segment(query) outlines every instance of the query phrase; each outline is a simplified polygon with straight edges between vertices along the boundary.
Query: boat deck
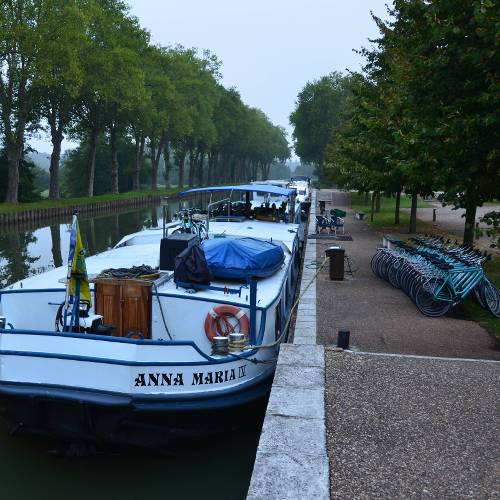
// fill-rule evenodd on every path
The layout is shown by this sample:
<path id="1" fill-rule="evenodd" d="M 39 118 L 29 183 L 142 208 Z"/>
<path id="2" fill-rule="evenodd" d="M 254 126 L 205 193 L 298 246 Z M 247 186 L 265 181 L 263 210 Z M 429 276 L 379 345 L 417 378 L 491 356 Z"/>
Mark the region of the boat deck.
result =
<path id="1" fill-rule="evenodd" d="M 211 236 L 220 235 L 227 237 L 253 237 L 282 243 L 285 251 L 285 261 L 282 269 L 273 275 L 258 281 L 258 307 L 267 307 L 274 301 L 286 276 L 285 270 L 288 266 L 291 257 L 298 228 L 297 224 L 272 223 L 254 220 L 246 220 L 242 222 L 210 222 L 209 231 Z M 114 248 L 86 259 L 87 271 L 90 277 L 110 268 L 127 268 L 144 265 L 156 268 L 159 263 L 159 247 L 163 232 L 157 229 L 150 229 L 126 236 Z M 65 287 L 65 281 L 67 270 L 66 265 L 51 270 L 43 274 L 30 277 L 11 285 L 7 290 L 26 289 L 60 289 Z M 222 291 L 216 290 L 200 290 L 196 292 L 196 297 L 202 299 L 220 300 L 224 298 L 234 303 L 249 306 L 249 290 L 244 281 L 218 280 L 211 282 L 212 286 L 231 289 L 241 289 L 241 294 L 226 294 Z M 192 290 L 186 290 L 176 285 L 172 279 L 158 286 L 157 291 L 162 294 L 181 296 L 188 295 L 192 298 Z"/>

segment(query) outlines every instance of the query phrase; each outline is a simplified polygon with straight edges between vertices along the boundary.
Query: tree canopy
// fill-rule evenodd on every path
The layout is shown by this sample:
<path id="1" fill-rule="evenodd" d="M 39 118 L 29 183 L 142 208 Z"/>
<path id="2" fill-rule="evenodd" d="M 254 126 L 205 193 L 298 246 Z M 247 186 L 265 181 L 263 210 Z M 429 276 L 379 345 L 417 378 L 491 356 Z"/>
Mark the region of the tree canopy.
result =
<path id="1" fill-rule="evenodd" d="M 290 154 L 284 130 L 272 124 L 264 113 L 245 104 L 236 89 L 223 87 L 221 83 L 221 63 L 214 54 L 180 46 L 162 47 L 151 43 L 149 34 L 129 12 L 127 5 L 122 0 L 14 0 L 0 3 L 0 136 L 7 163 L 5 200 L 14 203 L 20 200 L 20 174 L 26 145 L 32 132 L 43 130 L 49 133 L 53 146 L 50 168 L 50 198 L 60 197 L 60 173 L 61 145 L 65 136 L 80 142 L 80 146 L 70 157 L 64 179 L 65 193 L 76 192 L 90 196 L 105 189 L 114 192 L 129 189 L 139 190 L 146 180 L 155 190 L 161 181 L 168 186 L 172 183 L 193 185 L 205 182 L 240 181 L 266 177 L 272 164 L 284 161 Z M 146 164 L 148 168 L 147 175 L 142 175 Z M 158 179 L 162 170 L 165 179 Z M 76 183 L 72 189 L 67 182 Z"/>
<path id="2" fill-rule="evenodd" d="M 343 79 L 343 105 L 331 115 L 317 111 L 310 103 L 318 101 L 327 81 L 323 79 L 306 85 L 299 96 L 297 108 L 291 118 L 298 156 L 319 165 L 325 161 L 325 173 L 342 186 L 367 192 L 395 194 L 398 198 L 402 191 L 410 193 L 414 201 L 409 231 L 415 231 L 416 215 L 416 196 L 438 191 L 442 193 L 442 200 L 466 209 L 464 243 L 472 244 L 476 208 L 486 201 L 500 197 L 499 143 L 500 137 L 498 103 L 499 87 L 498 22 L 500 6 L 491 0 L 395 0 L 387 22 L 372 16 L 381 33 L 370 49 L 361 50 L 366 62 L 362 72 L 350 74 Z M 330 133 L 325 145 L 324 130 Z"/>

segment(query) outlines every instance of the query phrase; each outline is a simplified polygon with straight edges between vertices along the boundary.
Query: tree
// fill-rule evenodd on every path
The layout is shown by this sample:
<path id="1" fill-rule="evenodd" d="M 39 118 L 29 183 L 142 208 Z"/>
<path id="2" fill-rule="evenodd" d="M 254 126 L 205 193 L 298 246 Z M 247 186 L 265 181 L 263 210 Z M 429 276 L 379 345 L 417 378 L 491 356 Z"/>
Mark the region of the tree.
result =
<path id="1" fill-rule="evenodd" d="M 330 74 L 312 82 L 307 83 L 298 96 L 295 109 L 290 116 L 290 122 L 294 127 L 293 135 L 295 151 L 302 161 L 315 164 L 317 173 L 320 181 L 324 180 L 323 168 L 325 157 L 325 148 L 330 142 L 333 129 L 340 123 L 347 94 L 345 76 L 338 72 L 334 72 Z"/>
<path id="2" fill-rule="evenodd" d="M 41 196 L 40 189 L 37 185 L 36 178 L 38 169 L 34 163 L 25 157 L 25 151 L 20 159 L 19 166 L 19 179 L 18 200 L 20 202 L 31 202 L 40 200 Z M 10 167 L 8 157 L 6 151 L 0 151 L 0 179 L 6 179 Z M 8 187 L 5 183 L 0 183 L 0 198 L 5 198 Z"/>
<path id="3" fill-rule="evenodd" d="M 6 202 L 13 203 L 18 203 L 19 178 L 19 167 L 24 151 L 26 129 L 33 115 L 34 92 L 39 76 L 36 70 L 36 60 L 44 49 L 43 26 L 49 16 L 50 11 L 48 3 L 38 0 L 13 0 L 8 2 L 0 2 L 0 89 L 1 129 L 8 163 L 7 186 L 5 197 Z"/>
<path id="4" fill-rule="evenodd" d="M 88 24 L 86 41 L 82 63 L 84 77 L 76 110 L 76 120 L 73 135 L 88 142 L 87 179 L 87 196 L 94 196 L 95 158 L 99 136 L 107 127 L 111 137 L 112 189 L 117 190 L 118 169 L 116 145 L 117 137 L 120 132 L 120 113 L 129 109 L 143 96 L 144 86 L 144 74 L 140 67 L 140 56 L 137 51 L 147 39 L 147 34 L 138 27 L 136 19 L 128 17 L 128 9 L 124 2 L 117 0 L 88 0 L 87 7 Z"/>
<path id="5" fill-rule="evenodd" d="M 495 49 L 499 8 L 498 3 L 488 0 L 436 0 L 432 2 L 396 0 L 391 11 L 394 20 L 386 23 L 376 19 L 382 35 L 378 42 L 379 52 L 390 55 L 392 63 L 390 69 L 400 95 L 405 97 L 402 109 L 404 128 L 399 143 L 407 158 L 413 160 L 413 180 L 429 178 L 429 171 L 434 172 L 434 183 L 444 191 L 443 200 L 465 209 L 464 243 L 472 247 L 476 207 L 500 194 L 500 172 L 498 168 L 500 138 L 497 99 L 500 85 L 497 77 L 498 55 Z"/>
<path id="6" fill-rule="evenodd" d="M 66 0 L 46 0 L 50 5 L 51 16 L 44 27 L 43 37 L 45 41 L 45 50 L 40 52 L 36 60 L 36 70 L 40 76 L 39 83 L 36 88 L 36 106 L 41 118 L 47 119 L 52 145 L 52 150 L 49 171 L 50 175 L 49 198 L 56 199 L 60 197 L 59 182 L 59 168 L 61 153 L 61 145 L 69 125 L 74 115 L 74 110 L 83 79 L 82 59 L 84 54 L 85 36 L 87 21 L 84 11 L 84 3 L 80 1 L 67 2 Z"/>

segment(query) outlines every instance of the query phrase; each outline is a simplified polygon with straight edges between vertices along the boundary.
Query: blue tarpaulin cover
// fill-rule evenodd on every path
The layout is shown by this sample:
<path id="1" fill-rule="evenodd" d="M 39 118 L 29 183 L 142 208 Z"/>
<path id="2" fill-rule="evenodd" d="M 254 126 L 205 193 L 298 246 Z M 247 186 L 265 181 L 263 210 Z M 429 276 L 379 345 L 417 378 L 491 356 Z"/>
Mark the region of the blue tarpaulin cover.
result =
<path id="1" fill-rule="evenodd" d="M 254 238 L 247 237 L 238 239 L 222 238 L 217 238 L 204 241 L 202 246 L 208 266 L 215 277 L 224 278 L 232 278 L 237 279 L 251 276 L 256 277 L 262 277 L 269 276 L 278 270 L 284 262 L 284 252 L 281 246 L 272 242 L 259 240 Z"/>

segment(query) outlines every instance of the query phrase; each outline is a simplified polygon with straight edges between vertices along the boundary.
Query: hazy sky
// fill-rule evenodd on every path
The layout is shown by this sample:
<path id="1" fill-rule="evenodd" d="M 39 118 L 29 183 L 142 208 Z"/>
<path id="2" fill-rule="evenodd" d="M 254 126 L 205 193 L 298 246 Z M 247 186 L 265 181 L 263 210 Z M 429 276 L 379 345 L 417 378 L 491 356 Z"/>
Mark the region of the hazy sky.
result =
<path id="1" fill-rule="evenodd" d="M 285 126 L 291 136 L 291 129 L 288 119 L 298 93 L 307 81 L 320 77 L 334 70 L 359 69 L 362 59 L 352 50 L 368 45 L 368 38 L 376 36 L 377 32 L 369 11 L 386 18 L 385 0 L 181 0 L 127 0 L 131 8 L 131 13 L 139 18 L 140 24 L 151 32 L 153 44 L 169 45 L 179 43 L 187 47 L 196 47 L 214 52 L 222 62 L 223 85 L 237 87 L 245 103 L 262 109 L 275 124 Z M 41 152 L 50 152 L 50 142 L 42 140 L 31 140 L 32 144 Z"/>

